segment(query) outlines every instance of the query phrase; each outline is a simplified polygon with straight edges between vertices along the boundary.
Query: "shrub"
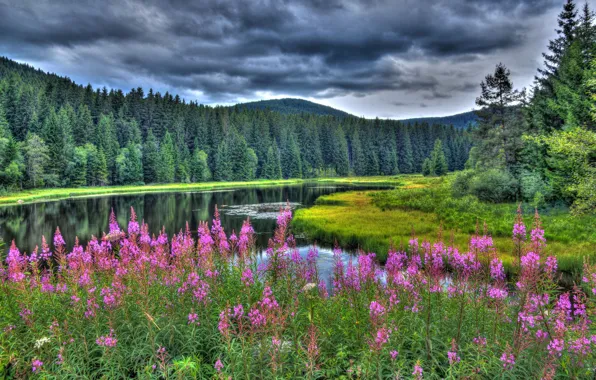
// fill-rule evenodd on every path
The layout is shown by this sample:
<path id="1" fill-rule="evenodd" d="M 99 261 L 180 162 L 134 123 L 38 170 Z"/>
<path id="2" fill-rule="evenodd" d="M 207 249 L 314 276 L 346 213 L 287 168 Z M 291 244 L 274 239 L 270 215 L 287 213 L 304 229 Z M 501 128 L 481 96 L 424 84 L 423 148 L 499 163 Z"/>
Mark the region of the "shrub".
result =
<path id="1" fill-rule="evenodd" d="M 464 170 L 466 171 L 459 172 L 456 176 L 452 183 L 452 192 L 454 197 L 459 197 L 470 194 L 470 185 L 473 178 L 474 178 L 475 172 L 471 170 Z"/>
<path id="2" fill-rule="evenodd" d="M 520 187 L 521 193 L 523 200 L 529 202 L 533 202 L 537 199 L 542 199 L 543 201 L 548 198 L 552 192 L 551 186 L 547 184 L 540 175 L 539 173 L 528 171 L 523 171 L 521 175 L 520 182 Z"/>
<path id="3" fill-rule="evenodd" d="M 514 177 L 506 171 L 497 169 L 490 169 L 476 175 L 470 184 L 470 190 L 472 194 L 477 196 L 482 201 L 497 203 L 510 201 L 514 201 L 518 192 L 518 184 Z"/>

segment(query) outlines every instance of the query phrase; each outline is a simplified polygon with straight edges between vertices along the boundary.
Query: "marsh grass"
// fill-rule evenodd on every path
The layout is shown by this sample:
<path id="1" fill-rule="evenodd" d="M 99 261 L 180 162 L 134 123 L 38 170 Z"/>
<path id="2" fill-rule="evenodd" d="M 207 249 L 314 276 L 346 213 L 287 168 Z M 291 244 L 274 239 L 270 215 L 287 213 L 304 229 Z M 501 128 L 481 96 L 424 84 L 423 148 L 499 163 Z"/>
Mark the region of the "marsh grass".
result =
<path id="1" fill-rule="evenodd" d="M 336 241 L 341 245 L 373 252 L 386 252 L 391 243 L 397 247 L 405 245 L 413 233 L 424 239 L 436 239 L 440 230 L 446 239 L 462 249 L 466 249 L 469 235 L 486 230 L 491 235 L 507 269 L 512 270 L 514 244 L 511 238 L 511 227 L 515 218 L 518 205 L 513 203 L 499 204 L 482 203 L 472 196 L 457 198 L 451 193 L 450 178 L 426 178 L 419 176 L 404 176 L 399 187 L 393 190 L 338 193 L 320 197 L 312 208 L 298 210 L 293 224 L 297 230 L 322 243 L 332 244 Z M 583 258 L 596 256 L 596 216 L 573 217 L 564 206 L 539 209 L 550 250 L 559 260 L 560 269 L 571 272 L 581 268 Z M 524 222 L 531 223 L 535 209 L 529 204 L 522 204 Z M 381 262 L 385 259 L 385 255 L 379 255 Z"/>

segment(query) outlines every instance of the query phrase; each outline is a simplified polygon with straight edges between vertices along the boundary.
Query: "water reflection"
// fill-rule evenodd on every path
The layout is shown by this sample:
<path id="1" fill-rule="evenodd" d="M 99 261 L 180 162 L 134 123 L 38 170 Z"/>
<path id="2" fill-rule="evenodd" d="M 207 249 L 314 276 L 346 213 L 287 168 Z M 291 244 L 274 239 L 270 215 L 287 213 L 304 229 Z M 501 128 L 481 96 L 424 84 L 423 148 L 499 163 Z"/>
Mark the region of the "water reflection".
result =
<path id="1" fill-rule="evenodd" d="M 319 196 L 347 190 L 362 190 L 380 188 L 367 186 L 337 186 L 325 185 L 317 186 L 308 183 L 300 185 L 213 191 L 104 196 L 0 207 L 0 237 L 8 244 L 14 239 L 21 251 L 31 252 L 40 243 L 42 234 L 50 240 L 56 227 L 60 227 L 68 247 L 73 245 L 76 236 L 85 244 L 93 235 L 100 236 L 102 232 L 107 230 L 110 210 L 114 208 L 121 226 L 127 226 L 131 205 L 135 210 L 139 219 L 148 223 L 151 233 L 157 233 L 163 226 L 169 234 L 180 231 L 188 221 L 191 230 L 196 231 L 199 221 L 212 220 L 215 206 L 220 205 L 222 224 L 228 233 L 234 229 L 238 232 L 243 222 L 250 214 L 257 237 L 257 247 L 265 247 L 275 227 L 275 215 L 280 206 L 289 200 L 294 208 L 311 206 Z"/>

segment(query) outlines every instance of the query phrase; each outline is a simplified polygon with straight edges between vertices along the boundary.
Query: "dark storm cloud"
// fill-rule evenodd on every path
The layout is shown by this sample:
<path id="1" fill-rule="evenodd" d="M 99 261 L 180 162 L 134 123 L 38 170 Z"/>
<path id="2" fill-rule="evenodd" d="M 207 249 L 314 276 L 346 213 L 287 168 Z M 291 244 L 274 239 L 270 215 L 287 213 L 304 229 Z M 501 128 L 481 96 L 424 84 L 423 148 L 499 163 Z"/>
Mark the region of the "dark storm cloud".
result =
<path id="1" fill-rule="evenodd" d="M 501 1 L 481 0 L 459 0 L 349 1 L 327 0 L 289 1 L 146 1 L 136 0 L 114 1 L 66 1 L 0 0 L 0 53 L 19 60 L 36 62 L 92 83 L 127 88 L 152 84 L 187 94 L 198 94 L 207 102 L 232 102 L 239 98 L 250 98 L 259 92 L 321 98 L 331 98 L 350 95 L 360 97 L 381 91 L 422 92 L 424 100 L 448 99 L 471 88 L 464 72 L 457 68 L 457 63 L 473 61 L 484 55 L 515 48 L 524 43 L 529 31 L 528 20 L 537 18 L 561 4 L 552 0 Z M 463 85 L 445 85 L 437 78 L 451 69 L 454 78 L 461 77 Z M 412 63 L 421 61 L 433 63 L 424 70 Z"/>

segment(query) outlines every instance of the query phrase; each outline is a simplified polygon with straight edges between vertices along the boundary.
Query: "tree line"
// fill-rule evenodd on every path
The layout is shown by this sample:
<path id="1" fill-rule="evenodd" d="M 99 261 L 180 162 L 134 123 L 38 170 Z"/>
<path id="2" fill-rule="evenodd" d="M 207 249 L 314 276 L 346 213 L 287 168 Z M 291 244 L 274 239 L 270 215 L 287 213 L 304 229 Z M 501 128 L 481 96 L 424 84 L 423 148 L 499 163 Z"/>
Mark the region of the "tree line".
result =
<path id="1" fill-rule="evenodd" d="M 448 126 L 424 123 L 407 125 L 397 121 L 307 114 L 289 114 L 243 107 L 211 107 L 184 100 L 177 96 L 136 88 L 125 94 L 120 90 L 94 89 L 91 85 L 81 86 L 67 78 L 44 72 L 6 58 L 0 58 L 0 186 L 6 189 L 45 187 L 97 186 L 151 183 L 218 181 L 242 181 L 255 179 L 304 178 L 323 176 L 365 176 L 420 172 L 425 159 L 431 155 L 435 141 L 440 139 L 448 170 L 461 170 L 464 166 L 472 144 L 467 132 Z"/>
<path id="2" fill-rule="evenodd" d="M 473 170 L 460 174 L 454 184 L 454 193 L 461 194 L 473 193 L 483 199 L 496 202 L 522 200 L 533 202 L 537 206 L 560 202 L 572 204 L 575 213 L 596 212 L 596 28 L 594 24 L 594 15 L 587 3 L 579 10 L 573 0 L 567 0 L 558 18 L 557 37 L 549 43 L 542 68 L 539 69 L 532 89 L 515 89 L 510 77 L 510 70 L 501 62 L 481 83 L 481 92 L 475 103 L 480 107 L 477 113 L 479 121 L 471 131 L 475 146 L 471 149 L 469 160 L 466 166 Z"/>

